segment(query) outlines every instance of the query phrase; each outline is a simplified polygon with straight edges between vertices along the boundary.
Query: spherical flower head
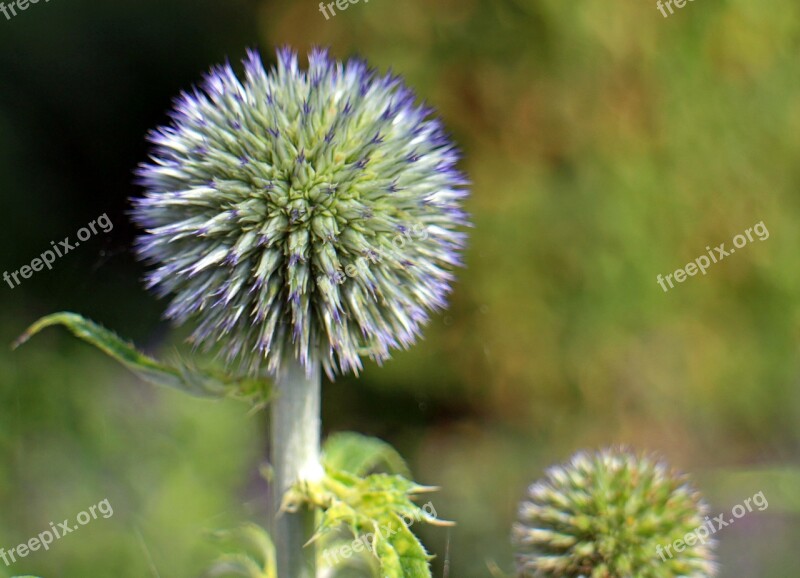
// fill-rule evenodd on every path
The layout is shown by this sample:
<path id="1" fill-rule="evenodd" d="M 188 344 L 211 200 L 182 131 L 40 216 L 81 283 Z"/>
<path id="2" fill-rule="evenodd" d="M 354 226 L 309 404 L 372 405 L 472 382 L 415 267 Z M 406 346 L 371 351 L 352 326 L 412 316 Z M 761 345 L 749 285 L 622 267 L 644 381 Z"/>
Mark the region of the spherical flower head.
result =
<path id="1" fill-rule="evenodd" d="M 136 242 L 139 256 L 153 266 L 147 284 L 162 296 L 172 295 L 166 315 L 177 323 L 196 322 L 191 340 L 205 349 L 216 349 L 251 374 L 276 374 L 289 357 L 299 360 L 308 371 L 320 362 L 331 377 L 335 372 L 360 369 L 362 355 L 384 361 L 392 348 L 410 346 L 431 312 L 444 307 L 464 242 L 466 179 L 456 168 L 459 154 L 427 107 L 417 104 L 413 93 L 394 75 L 379 76 L 359 60 L 339 64 L 319 49 L 310 53 L 308 71 L 299 69 L 297 55 L 285 48 L 278 53 L 277 66 L 267 72 L 257 53 L 249 52 L 240 79 L 229 64 L 211 70 L 201 89 L 182 94 L 176 102 L 171 124 L 154 131 L 149 138 L 155 146 L 149 160 L 137 172 L 147 193 L 134 201 L 134 221 L 145 230 Z"/>
<path id="2" fill-rule="evenodd" d="M 707 506 L 683 476 L 674 473 L 663 463 L 649 456 L 634 454 L 622 449 L 608 449 L 595 453 L 578 453 L 566 464 L 550 468 L 544 479 L 529 487 L 527 500 L 522 502 L 519 509 L 519 520 L 513 531 L 519 575 L 523 577 L 548 578 L 700 578 L 716 576 L 716 567 L 711 553 L 715 542 L 709 538 Z M 691 533 L 699 539 L 680 552 L 666 548 Z"/>

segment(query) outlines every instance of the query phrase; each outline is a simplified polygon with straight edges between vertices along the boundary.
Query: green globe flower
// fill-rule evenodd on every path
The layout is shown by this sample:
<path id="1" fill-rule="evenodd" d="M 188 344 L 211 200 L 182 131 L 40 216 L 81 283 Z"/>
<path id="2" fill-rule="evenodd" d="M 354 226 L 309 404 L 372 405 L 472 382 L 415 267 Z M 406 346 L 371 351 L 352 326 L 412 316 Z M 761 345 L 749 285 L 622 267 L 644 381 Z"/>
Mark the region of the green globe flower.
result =
<path id="1" fill-rule="evenodd" d="M 137 174 L 146 194 L 134 200 L 133 218 L 143 231 L 137 241 L 137 255 L 151 266 L 146 283 L 162 297 L 172 297 L 165 316 L 179 324 L 194 322 L 192 341 L 205 350 L 217 349 L 251 375 L 277 374 L 288 358 L 297 360 L 309 372 L 321 364 L 331 377 L 340 372 L 360 371 L 363 356 L 384 362 L 394 348 L 409 348 L 432 313 L 445 307 L 464 244 L 466 178 L 456 167 L 460 154 L 429 107 L 418 104 L 412 91 L 396 75 L 379 75 L 360 60 L 337 62 L 321 49 L 310 52 L 308 70 L 301 70 L 296 52 L 279 50 L 276 67 L 267 70 L 257 53 L 249 52 L 240 78 L 229 64 L 213 69 L 200 88 L 179 96 L 170 123 L 150 133 L 154 149 Z"/>
<path id="2" fill-rule="evenodd" d="M 608 449 L 595 453 L 578 452 L 567 464 L 550 468 L 544 479 L 529 487 L 527 500 L 521 503 L 513 535 L 519 575 L 523 577 L 558 578 L 703 578 L 717 575 L 712 553 L 714 545 L 707 527 L 707 505 L 682 475 L 675 474 L 663 463 L 648 455 L 637 455 L 621 449 Z M 667 547 L 694 534 L 680 552 Z"/>

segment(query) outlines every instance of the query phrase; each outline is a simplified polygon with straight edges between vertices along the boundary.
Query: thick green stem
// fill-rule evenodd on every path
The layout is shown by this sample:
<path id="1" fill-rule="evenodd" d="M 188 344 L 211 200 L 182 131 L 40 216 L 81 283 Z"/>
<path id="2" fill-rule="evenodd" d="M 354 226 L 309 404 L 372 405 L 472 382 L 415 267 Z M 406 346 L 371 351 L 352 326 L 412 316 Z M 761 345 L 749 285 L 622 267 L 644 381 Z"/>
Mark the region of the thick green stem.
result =
<path id="1" fill-rule="evenodd" d="M 318 480 L 323 473 L 320 463 L 321 379 L 320 368 L 316 366 L 309 375 L 295 358 L 286 360 L 276 382 L 277 395 L 271 404 L 271 458 L 274 474 L 272 489 L 273 514 L 272 527 L 277 552 L 278 578 L 315 578 L 315 549 L 313 545 L 303 547 L 312 535 L 314 521 L 313 512 L 305 508 L 296 513 L 280 512 L 280 506 L 285 492 L 299 480 Z"/>

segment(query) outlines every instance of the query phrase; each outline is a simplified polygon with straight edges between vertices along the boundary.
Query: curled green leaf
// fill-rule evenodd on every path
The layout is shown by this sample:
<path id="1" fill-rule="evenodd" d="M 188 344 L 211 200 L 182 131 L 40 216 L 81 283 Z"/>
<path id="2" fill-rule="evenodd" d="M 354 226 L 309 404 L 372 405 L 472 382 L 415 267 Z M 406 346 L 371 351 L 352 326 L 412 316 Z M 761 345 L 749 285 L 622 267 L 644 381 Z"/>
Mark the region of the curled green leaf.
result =
<path id="1" fill-rule="evenodd" d="M 230 397 L 246 398 L 257 403 L 263 403 L 268 397 L 268 388 L 264 383 L 248 378 L 236 378 L 214 371 L 200 369 L 180 360 L 173 365 L 168 365 L 138 351 L 133 344 L 124 340 L 111 331 L 77 314 L 68 312 L 60 312 L 43 317 L 28 328 L 12 345 L 12 349 L 16 349 L 45 328 L 58 325 L 64 326 L 77 337 L 96 347 L 123 365 L 142 379 L 152 384 L 179 390 L 194 396 L 215 398 Z"/>

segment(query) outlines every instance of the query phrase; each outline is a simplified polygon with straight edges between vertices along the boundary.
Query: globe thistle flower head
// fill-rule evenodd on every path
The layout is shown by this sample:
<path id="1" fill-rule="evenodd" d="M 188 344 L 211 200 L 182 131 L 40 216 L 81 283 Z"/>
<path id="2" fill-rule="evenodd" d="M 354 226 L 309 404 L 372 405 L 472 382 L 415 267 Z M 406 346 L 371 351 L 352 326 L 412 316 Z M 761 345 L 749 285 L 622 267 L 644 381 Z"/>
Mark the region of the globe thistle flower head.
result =
<path id="1" fill-rule="evenodd" d="M 154 267 L 146 282 L 162 296 L 172 296 L 166 315 L 177 323 L 196 322 L 191 340 L 205 349 L 216 348 L 231 362 L 238 360 L 250 374 L 277 373 L 287 357 L 297 358 L 308 371 L 320 362 L 330 376 L 339 371 L 360 370 L 362 355 L 383 362 L 393 348 L 412 345 L 431 312 L 444 307 L 464 243 L 466 179 L 455 167 L 460 155 L 428 108 L 416 103 L 413 93 L 395 75 L 380 76 L 359 59 L 340 64 L 320 49 L 310 53 L 308 71 L 300 70 L 296 53 L 284 48 L 278 52 L 277 67 L 267 71 L 255 51 L 247 54 L 244 77 L 239 79 L 229 64 L 211 70 L 201 88 L 181 95 L 176 101 L 171 124 L 152 132 L 153 153 L 137 172 L 146 195 L 134 201 L 134 221 L 145 230 L 136 243 L 139 256 Z"/>
<path id="2" fill-rule="evenodd" d="M 529 487 L 527 500 L 521 502 L 513 534 L 519 575 L 523 577 L 546 578 L 676 578 L 703 578 L 717 575 L 713 559 L 714 541 L 705 536 L 680 552 L 664 548 L 707 524 L 708 508 L 697 492 L 688 484 L 685 477 L 671 472 L 665 464 L 649 456 L 637 455 L 623 449 L 607 449 L 596 453 L 579 452 L 566 464 L 550 468 L 543 479 Z"/>

